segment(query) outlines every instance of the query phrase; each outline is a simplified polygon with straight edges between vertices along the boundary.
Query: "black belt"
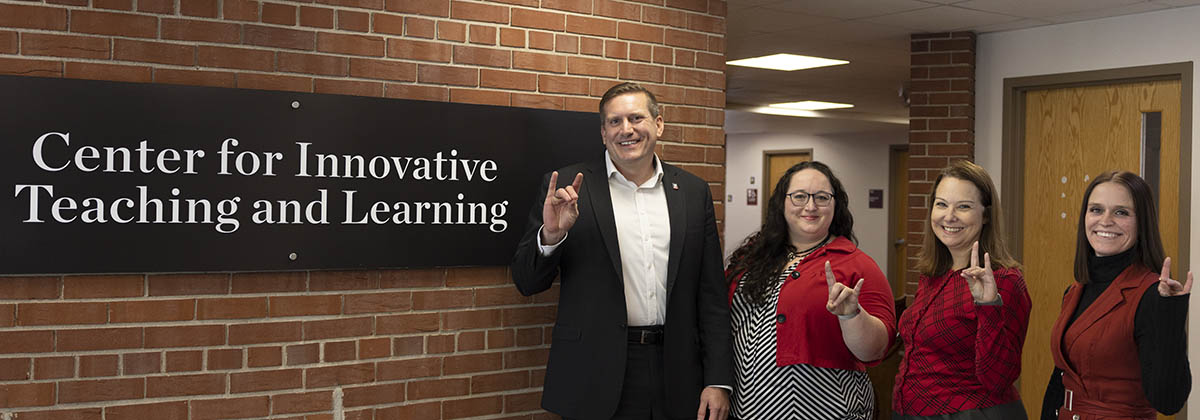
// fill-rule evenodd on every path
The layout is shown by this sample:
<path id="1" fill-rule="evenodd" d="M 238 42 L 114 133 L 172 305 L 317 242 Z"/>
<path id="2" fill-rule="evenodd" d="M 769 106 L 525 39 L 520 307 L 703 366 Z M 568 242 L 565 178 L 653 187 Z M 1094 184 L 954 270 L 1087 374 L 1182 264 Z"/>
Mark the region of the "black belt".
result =
<path id="1" fill-rule="evenodd" d="M 662 344 L 664 335 L 662 326 L 637 326 L 628 328 L 628 339 L 629 343 L 652 345 L 657 345 Z"/>

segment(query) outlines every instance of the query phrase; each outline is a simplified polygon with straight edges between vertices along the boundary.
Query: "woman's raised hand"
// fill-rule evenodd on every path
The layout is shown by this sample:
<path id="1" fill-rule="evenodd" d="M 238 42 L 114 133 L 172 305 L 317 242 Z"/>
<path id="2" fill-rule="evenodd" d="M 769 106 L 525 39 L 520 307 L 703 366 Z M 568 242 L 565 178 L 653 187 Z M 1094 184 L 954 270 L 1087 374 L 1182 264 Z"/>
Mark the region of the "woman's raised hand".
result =
<path id="1" fill-rule="evenodd" d="M 1164 261 L 1160 276 L 1158 287 L 1159 294 L 1164 297 L 1184 295 L 1189 293 L 1192 286 L 1193 276 L 1191 270 L 1187 274 L 1186 283 L 1182 284 L 1175 280 L 1170 278 L 1170 270 L 1171 260 L 1168 256 Z"/>
<path id="2" fill-rule="evenodd" d="M 973 298 L 976 303 L 988 303 L 995 302 L 998 297 L 997 288 L 992 268 L 990 264 L 990 255 L 984 252 L 984 263 L 982 267 L 979 266 L 978 250 L 979 245 L 977 240 L 972 247 L 970 262 L 970 266 L 962 271 L 962 275 L 967 282 Z"/>
<path id="3" fill-rule="evenodd" d="M 858 302 L 858 296 L 861 291 L 863 285 L 864 279 L 859 279 L 853 289 L 841 283 L 837 282 L 831 268 L 829 261 L 825 261 L 825 274 L 829 291 L 829 295 L 827 303 L 827 310 L 843 319 L 848 319 L 858 314 L 860 310 Z"/>

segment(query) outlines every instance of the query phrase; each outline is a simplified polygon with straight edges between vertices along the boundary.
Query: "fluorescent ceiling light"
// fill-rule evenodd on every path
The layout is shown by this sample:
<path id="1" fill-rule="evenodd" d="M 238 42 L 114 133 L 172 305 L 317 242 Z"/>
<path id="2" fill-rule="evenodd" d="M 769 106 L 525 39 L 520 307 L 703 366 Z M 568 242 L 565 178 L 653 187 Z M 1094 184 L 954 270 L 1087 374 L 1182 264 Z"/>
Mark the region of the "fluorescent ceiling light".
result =
<path id="1" fill-rule="evenodd" d="M 731 65 L 778 70 L 788 71 L 836 65 L 848 64 L 849 61 L 781 53 L 766 56 L 729 61 L 725 64 Z"/>
<path id="2" fill-rule="evenodd" d="M 852 108 L 853 104 L 838 103 L 818 101 L 801 101 L 799 102 L 779 103 L 768 105 L 773 108 L 779 108 L 791 110 L 799 110 L 812 111 L 834 109 Z"/>

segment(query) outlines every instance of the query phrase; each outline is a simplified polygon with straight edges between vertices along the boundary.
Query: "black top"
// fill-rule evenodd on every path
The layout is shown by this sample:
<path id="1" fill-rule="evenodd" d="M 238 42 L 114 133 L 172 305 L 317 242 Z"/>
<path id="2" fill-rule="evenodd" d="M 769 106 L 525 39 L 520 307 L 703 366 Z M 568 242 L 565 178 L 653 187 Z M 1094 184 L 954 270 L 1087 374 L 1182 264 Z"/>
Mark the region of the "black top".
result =
<path id="1" fill-rule="evenodd" d="M 1134 319 L 1134 339 L 1138 349 L 1138 356 L 1142 372 L 1142 385 L 1147 398 L 1154 409 L 1167 415 L 1177 413 L 1186 401 L 1191 385 L 1190 369 L 1187 358 L 1185 326 L 1189 295 L 1166 297 L 1159 296 L 1157 285 L 1147 288 L 1141 299 Z M 1133 261 L 1133 249 L 1123 253 L 1105 257 L 1089 256 L 1088 265 L 1091 282 L 1083 285 L 1079 304 L 1068 322 L 1068 327 L 1092 304 Z M 1065 393 L 1062 380 L 1063 370 L 1054 368 L 1043 401 L 1041 420 L 1057 420 L 1056 410 L 1062 405 Z"/>

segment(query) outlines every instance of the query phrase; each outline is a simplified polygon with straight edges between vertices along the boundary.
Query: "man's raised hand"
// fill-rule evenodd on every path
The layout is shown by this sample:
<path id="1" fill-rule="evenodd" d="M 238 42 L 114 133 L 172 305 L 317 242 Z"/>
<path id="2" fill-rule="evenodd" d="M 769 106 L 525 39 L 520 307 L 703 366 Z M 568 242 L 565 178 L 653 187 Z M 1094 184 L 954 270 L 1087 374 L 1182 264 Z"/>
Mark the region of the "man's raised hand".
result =
<path id="1" fill-rule="evenodd" d="M 583 174 L 579 172 L 570 186 L 555 189 L 557 185 L 558 171 L 551 173 L 548 190 L 543 207 L 543 213 L 542 244 L 549 245 L 559 243 L 576 221 L 579 215 L 578 204 L 579 192 L 582 186 Z"/>

